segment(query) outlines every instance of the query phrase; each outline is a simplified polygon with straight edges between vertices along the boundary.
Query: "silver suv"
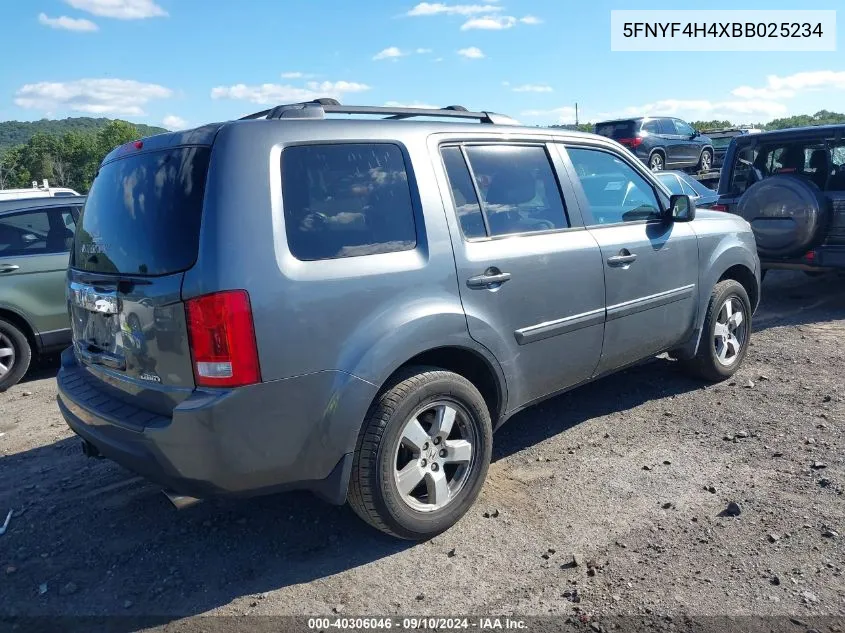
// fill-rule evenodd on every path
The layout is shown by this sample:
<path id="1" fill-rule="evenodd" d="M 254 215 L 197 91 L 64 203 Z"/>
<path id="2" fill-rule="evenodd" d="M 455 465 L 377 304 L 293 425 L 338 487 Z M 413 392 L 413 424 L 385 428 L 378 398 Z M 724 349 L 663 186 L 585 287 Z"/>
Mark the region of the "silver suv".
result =
<path id="1" fill-rule="evenodd" d="M 58 381 L 60 410 L 89 455 L 108 457 L 183 496 L 251 495 L 304 487 L 339 505 L 347 500 L 362 518 L 385 532 L 408 539 L 423 539 L 451 527 L 473 503 L 488 472 L 494 429 L 525 407 L 667 350 L 685 367 L 712 382 L 733 375 L 746 355 L 760 286 L 755 242 L 748 223 L 728 213 L 697 212 L 687 196 L 671 196 L 635 157 L 610 138 L 519 126 L 503 116 L 453 107 L 441 110 L 341 106 L 331 99 L 273 108 L 240 120 L 146 138 L 117 148 L 103 160 L 83 210 L 71 255 L 68 288 L 74 343 L 63 355 Z"/>

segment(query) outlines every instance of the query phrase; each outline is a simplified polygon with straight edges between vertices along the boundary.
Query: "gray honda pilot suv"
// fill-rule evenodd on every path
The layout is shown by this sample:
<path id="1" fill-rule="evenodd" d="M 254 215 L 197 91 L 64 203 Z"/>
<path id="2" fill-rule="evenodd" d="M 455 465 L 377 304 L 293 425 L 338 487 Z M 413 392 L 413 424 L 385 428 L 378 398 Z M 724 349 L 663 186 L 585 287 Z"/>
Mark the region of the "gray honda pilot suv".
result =
<path id="1" fill-rule="evenodd" d="M 518 126 L 504 116 L 454 107 L 438 110 L 341 106 L 332 99 L 277 107 L 234 121 L 150 137 L 117 148 L 103 160 L 80 218 L 67 279 L 74 345 L 64 352 L 58 377 L 59 407 L 89 455 L 107 457 L 182 496 L 251 495 L 298 488 L 311 490 L 337 504 L 347 501 L 364 520 L 390 534 L 415 540 L 429 537 L 455 524 L 477 497 L 489 466 L 494 429 L 523 408 L 664 351 L 703 379 L 718 381 L 734 374 L 746 354 L 760 285 L 755 241 L 747 221 L 730 214 L 696 210 L 687 196 L 671 196 L 630 152 L 610 139 L 588 134 Z"/>

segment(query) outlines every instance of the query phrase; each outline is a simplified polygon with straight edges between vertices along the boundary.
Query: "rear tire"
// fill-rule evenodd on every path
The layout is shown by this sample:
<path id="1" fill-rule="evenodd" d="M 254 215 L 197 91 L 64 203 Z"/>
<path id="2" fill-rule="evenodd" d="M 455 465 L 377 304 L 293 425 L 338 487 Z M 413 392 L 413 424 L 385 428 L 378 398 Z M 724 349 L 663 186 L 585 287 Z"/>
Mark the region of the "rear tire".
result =
<path id="1" fill-rule="evenodd" d="M 691 360 L 682 361 L 682 366 L 688 373 L 711 382 L 718 382 L 733 376 L 741 365 L 747 352 L 752 330 L 752 308 L 745 288 L 736 280 L 725 280 L 718 283 L 713 289 L 707 310 L 698 349 L 695 356 Z"/>
<path id="2" fill-rule="evenodd" d="M 32 351 L 27 337 L 14 325 L 6 320 L 0 319 L 0 392 L 4 391 L 18 383 L 27 371 L 31 363 Z"/>
<path id="3" fill-rule="evenodd" d="M 394 378 L 372 405 L 364 422 L 354 456 L 348 498 L 350 506 L 365 521 L 379 530 L 403 539 L 420 540 L 431 538 L 454 525 L 475 502 L 486 476 L 492 451 L 492 428 L 490 415 L 483 397 L 468 380 L 454 373 L 432 367 L 413 367 Z"/>
<path id="4" fill-rule="evenodd" d="M 702 151 L 697 167 L 698 172 L 704 172 L 708 171 L 712 168 L 713 158 L 713 154 L 708 148 Z"/>
<path id="5" fill-rule="evenodd" d="M 663 157 L 660 152 L 653 152 L 649 158 L 648 165 L 649 169 L 653 172 L 658 172 L 664 170 L 665 162 Z"/>

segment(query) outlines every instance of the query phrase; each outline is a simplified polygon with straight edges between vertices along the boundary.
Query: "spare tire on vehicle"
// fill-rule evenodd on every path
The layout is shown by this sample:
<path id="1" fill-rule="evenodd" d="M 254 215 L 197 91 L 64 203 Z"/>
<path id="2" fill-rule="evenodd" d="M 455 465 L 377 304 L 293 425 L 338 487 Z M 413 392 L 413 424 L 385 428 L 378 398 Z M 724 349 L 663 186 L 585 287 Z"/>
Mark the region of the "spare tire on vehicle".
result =
<path id="1" fill-rule="evenodd" d="M 828 203 L 821 190 L 813 183 L 798 176 L 788 175 L 777 175 L 755 183 L 747 189 L 738 202 L 737 213 L 751 224 L 760 256 L 774 258 L 787 258 L 802 255 L 822 241 L 829 218 Z"/>

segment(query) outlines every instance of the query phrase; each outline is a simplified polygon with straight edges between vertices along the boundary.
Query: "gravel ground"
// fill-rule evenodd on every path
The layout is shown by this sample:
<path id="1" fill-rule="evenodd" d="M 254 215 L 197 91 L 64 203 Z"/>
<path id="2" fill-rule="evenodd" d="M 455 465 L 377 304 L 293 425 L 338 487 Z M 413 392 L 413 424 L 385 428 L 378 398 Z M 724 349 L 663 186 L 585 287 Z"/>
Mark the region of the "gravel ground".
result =
<path id="1" fill-rule="evenodd" d="M 55 406 L 55 361 L 41 367 L 0 397 L 0 525 L 8 509 L 15 509 L 8 530 L 0 539 L 0 615 L 158 615 L 165 623 L 193 615 L 439 615 L 478 614 L 558 615 L 565 621 L 603 631 L 615 617 L 636 614 L 681 630 L 684 616 L 793 616 L 780 619 L 803 632 L 813 616 L 845 616 L 845 461 L 845 279 L 773 271 L 766 280 L 748 358 L 733 381 L 707 386 L 684 377 L 668 359 L 658 359 L 549 401 L 516 416 L 495 437 L 494 460 L 480 500 L 454 529 L 422 545 L 395 541 L 368 528 L 348 509 L 329 506 L 304 493 L 240 501 L 210 501 L 177 513 L 156 488 L 108 461 L 86 459 Z M 732 501 L 739 506 L 740 516 L 725 516 Z"/>

